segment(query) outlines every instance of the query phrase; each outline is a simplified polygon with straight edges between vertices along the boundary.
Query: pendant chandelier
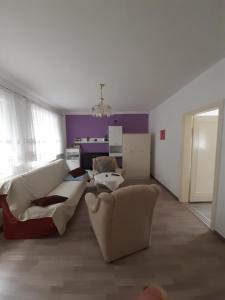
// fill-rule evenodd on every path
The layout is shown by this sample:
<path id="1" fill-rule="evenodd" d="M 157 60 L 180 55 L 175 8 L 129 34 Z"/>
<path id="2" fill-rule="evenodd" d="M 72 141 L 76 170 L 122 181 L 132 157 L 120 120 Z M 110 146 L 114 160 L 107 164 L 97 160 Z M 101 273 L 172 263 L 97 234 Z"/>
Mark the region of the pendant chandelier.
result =
<path id="1" fill-rule="evenodd" d="M 106 84 L 101 83 L 99 84 L 100 88 L 100 102 L 93 107 L 92 108 L 92 115 L 95 117 L 109 117 L 111 114 L 111 107 L 108 105 L 104 103 L 104 99 L 103 95 L 102 90 L 105 85 Z"/>

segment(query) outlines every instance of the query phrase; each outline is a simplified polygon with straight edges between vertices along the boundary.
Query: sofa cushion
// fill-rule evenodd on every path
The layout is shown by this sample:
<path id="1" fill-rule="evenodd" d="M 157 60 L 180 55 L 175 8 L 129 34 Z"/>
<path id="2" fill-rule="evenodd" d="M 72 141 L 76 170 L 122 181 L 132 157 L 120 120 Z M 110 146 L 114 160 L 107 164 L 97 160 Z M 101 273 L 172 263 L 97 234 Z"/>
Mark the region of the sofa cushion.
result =
<path id="1" fill-rule="evenodd" d="M 60 159 L 42 167 L 33 170 L 26 173 L 22 175 L 25 181 L 26 181 L 26 185 L 27 189 L 31 190 L 35 197 L 34 199 L 43 197 L 60 184 L 68 173 L 69 170 L 64 160 Z"/>
<path id="2" fill-rule="evenodd" d="M 57 195 L 55 194 L 69 198 L 66 201 L 66 202 L 71 200 L 72 198 L 76 203 L 78 202 L 74 199 L 77 198 L 77 195 L 81 195 L 83 192 L 84 188 L 86 185 L 86 181 L 64 181 L 59 185 L 46 196 Z M 78 200 L 79 201 L 80 197 Z"/>
<path id="3" fill-rule="evenodd" d="M 77 205 L 86 186 L 86 181 L 64 181 L 47 195 L 49 196 L 54 195 L 58 195 L 63 196 L 68 198 L 67 200 L 61 203 L 54 204 L 46 207 L 34 206 L 29 207 L 20 218 L 21 222 L 29 219 L 43 218 L 47 217 L 51 217 L 59 233 L 59 234 L 63 234 L 66 228 L 67 223 L 73 215 Z"/>
<path id="4" fill-rule="evenodd" d="M 57 195 L 50 195 L 52 196 L 47 196 L 37 199 L 33 200 L 31 203 L 31 205 L 39 206 L 44 207 L 55 204 L 64 202 L 65 201 L 69 198 Z"/>

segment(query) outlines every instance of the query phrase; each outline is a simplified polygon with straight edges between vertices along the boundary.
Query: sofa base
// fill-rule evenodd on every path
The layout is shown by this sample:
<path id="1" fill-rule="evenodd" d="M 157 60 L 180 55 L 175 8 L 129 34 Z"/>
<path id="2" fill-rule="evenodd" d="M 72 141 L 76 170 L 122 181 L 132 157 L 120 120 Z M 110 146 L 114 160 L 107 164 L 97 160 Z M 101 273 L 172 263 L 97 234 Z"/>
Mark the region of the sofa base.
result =
<path id="1" fill-rule="evenodd" d="M 38 239 L 48 237 L 58 232 L 51 218 L 47 217 L 38 219 L 32 219 L 25 221 L 18 221 L 13 215 L 9 209 L 6 199 L 6 196 L 0 195 L 0 201 L 3 212 L 3 227 L 4 237 L 9 240 L 20 239 Z"/>

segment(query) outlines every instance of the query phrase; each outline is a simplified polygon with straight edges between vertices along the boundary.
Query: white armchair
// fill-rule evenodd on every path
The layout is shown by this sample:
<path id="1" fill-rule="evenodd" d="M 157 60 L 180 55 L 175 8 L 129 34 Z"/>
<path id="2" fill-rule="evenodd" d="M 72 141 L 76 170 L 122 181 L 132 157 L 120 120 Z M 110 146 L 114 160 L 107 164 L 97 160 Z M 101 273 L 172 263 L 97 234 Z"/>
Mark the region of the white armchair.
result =
<path id="1" fill-rule="evenodd" d="M 91 193 L 86 194 L 85 198 L 89 213 L 90 220 L 104 258 L 105 260 L 109 262 L 143 249 L 149 247 L 151 231 L 152 217 L 157 198 L 159 194 L 160 190 L 159 186 L 154 184 L 150 185 L 137 185 L 125 187 L 110 193 L 102 193 L 97 196 Z"/>
<path id="2" fill-rule="evenodd" d="M 124 170 L 118 167 L 118 165 L 115 157 L 107 156 L 100 156 L 93 159 L 93 173 L 94 175 L 98 173 L 110 171 L 108 172 L 114 172 L 118 173 L 123 176 L 124 174 Z M 109 168 L 108 170 L 106 169 Z"/>

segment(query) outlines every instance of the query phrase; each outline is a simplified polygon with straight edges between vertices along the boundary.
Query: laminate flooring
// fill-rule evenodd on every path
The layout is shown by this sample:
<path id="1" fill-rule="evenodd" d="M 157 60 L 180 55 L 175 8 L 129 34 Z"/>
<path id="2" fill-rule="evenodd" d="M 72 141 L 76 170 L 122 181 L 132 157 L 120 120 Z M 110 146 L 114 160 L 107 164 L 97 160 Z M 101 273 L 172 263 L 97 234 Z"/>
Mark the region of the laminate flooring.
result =
<path id="1" fill-rule="evenodd" d="M 163 189 L 155 209 L 152 232 L 152 244 L 150 248 L 139 252 L 109 264 L 103 260 L 95 237 L 90 224 L 83 196 L 74 216 L 69 224 L 66 232 L 62 237 L 56 236 L 46 239 L 9 241 L 5 241 L 1 232 L 0 237 L 0 300 L 86 300 L 134 300 L 143 287 L 151 283 L 161 284 L 167 291 L 171 300 L 225 300 L 225 244 L 224 240 L 212 232 L 188 210 L 186 206 L 179 203 L 167 190 Z"/>
<path id="2" fill-rule="evenodd" d="M 189 203 L 188 205 L 195 209 L 196 210 L 201 214 L 210 220 L 211 219 L 212 203 L 206 203 L 202 202 L 204 203 Z"/>
<path id="3" fill-rule="evenodd" d="M 212 207 L 212 203 L 188 203 L 188 206 L 191 211 L 210 228 L 211 221 Z"/>

